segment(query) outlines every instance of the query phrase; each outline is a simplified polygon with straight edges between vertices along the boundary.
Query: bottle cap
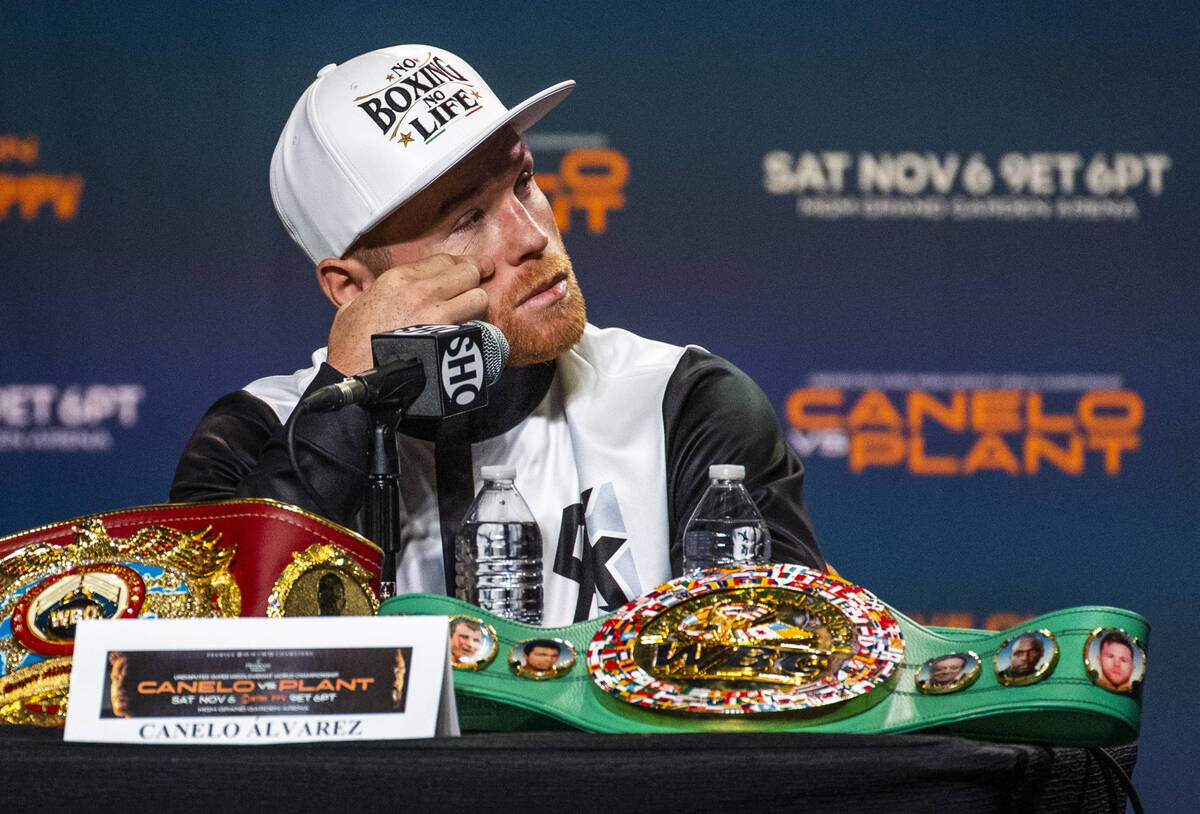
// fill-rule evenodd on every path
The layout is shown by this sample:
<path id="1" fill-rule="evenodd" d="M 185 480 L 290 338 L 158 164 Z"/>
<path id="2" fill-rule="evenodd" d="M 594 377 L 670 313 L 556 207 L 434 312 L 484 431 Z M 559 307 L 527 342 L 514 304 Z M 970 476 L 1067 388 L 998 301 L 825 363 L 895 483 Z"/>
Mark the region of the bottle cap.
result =
<path id="1" fill-rule="evenodd" d="M 516 467 L 512 465 L 486 465 L 480 467 L 480 476 L 484 481 L 497 480 L 511 480 L 515 478 L 516 472 Z"/>
<path id="2" fill-rule="evenodd" d="M 744 480 L 745 476 L 745 467 L 741 465 L 722 464 L 709 466 L 709 476 L 711 479 L 734 480 Z"/>

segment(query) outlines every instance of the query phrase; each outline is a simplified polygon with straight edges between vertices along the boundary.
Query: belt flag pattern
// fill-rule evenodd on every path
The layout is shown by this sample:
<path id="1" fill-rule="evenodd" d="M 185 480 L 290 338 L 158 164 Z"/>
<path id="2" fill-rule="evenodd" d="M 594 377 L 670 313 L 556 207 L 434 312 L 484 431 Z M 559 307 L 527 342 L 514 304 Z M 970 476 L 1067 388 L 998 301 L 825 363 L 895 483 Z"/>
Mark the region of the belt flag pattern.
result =
<path id="1" fill-rule="evenodd" d="M 767 713 L 831 706 L 866 694 L 892 677 L 903 656 L 903 637 L 898 622 L 880 601 L 863 589 L 832 576 L 797 565 L 775 565 L 770 567 L 717 570 L 692 579 L 675 580 L 620 609 L 605 621 L 588 649 L 588 667 L 598 687 L 625 702 L 652 709 L 724 714 Z"/>

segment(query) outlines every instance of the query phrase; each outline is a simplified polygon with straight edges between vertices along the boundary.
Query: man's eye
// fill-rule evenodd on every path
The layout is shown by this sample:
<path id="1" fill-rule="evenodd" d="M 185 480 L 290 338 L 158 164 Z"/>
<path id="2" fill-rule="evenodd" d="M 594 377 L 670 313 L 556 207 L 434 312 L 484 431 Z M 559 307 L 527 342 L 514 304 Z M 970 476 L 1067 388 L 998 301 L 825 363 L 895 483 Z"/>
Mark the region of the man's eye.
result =
<path id="1" fill-rule="evenodd" d="M 482 218 L 483 214 L 481 210 L 476 209 L 469 212 L 462 217 L 454 226 L 453 231 L 457 232 L 471 227 L 478 223 Z"/>
<path id="2" fill-rule="evenodd" d="M 533 183 L 533 173 L 528 171 L 521 173 L 514 187 L 518 192 L 524 192 L 529 190 Z"/>

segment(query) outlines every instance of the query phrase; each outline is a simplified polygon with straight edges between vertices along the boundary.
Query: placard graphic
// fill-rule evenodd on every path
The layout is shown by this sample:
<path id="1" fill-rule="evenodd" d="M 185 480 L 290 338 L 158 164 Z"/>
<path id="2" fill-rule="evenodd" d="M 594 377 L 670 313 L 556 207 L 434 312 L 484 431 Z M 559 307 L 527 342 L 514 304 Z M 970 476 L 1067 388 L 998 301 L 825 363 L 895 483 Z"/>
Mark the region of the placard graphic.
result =
<path id="1" fill-rule="evenodd" d="M 404 713 L 411 665 L 411 647 L 385 648 L 297 649 L 293 650 L 177 651 L 108 651 L 100 713 L 102 718 L 150 718 L 237 715 L 288 716 L 313 713 L 322 715 L 388 713 Z"/>

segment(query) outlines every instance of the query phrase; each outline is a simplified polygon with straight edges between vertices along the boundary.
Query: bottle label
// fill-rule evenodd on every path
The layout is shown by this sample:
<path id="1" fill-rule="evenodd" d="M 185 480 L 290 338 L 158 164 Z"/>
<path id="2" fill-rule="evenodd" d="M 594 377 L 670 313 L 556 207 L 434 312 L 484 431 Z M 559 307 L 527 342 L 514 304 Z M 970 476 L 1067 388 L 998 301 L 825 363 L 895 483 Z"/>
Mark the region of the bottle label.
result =
<path id="1" fill-rule="evenodd" d="M 457 538 L 456 597 L 504 618 L 535 625 L 541 623 L 543 610 L 542 540 L 536 522 L 474 522 L 463 523 Z"/>

